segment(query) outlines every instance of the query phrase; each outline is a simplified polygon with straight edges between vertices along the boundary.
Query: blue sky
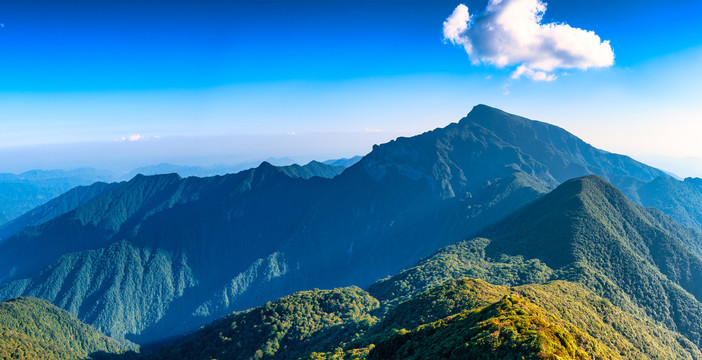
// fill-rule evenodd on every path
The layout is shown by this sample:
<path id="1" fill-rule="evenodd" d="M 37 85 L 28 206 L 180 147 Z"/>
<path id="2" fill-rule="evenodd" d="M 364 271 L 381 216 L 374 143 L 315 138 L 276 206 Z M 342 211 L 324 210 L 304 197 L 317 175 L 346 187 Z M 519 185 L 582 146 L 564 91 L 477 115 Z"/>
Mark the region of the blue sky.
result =
<path id="1" fill-rule="evenodd" d="M 560 125 L 596 146 L 629 155 L 684 176 L 702 176 L 702 150 L 696 135 L 702 133 L 702 106 L 697 98 L 702 91 L 702 2 L 687 0 L 671 2 L 651 1 L 549 0 L 541 23 L 557 23 L 592 31 L 603 40 L 608 40 L 614 55 L 614 65 L 602 67 L 553 69 L 554 81 L 534 81 L 527 77 L 513 78 L 518 62 L 499 67 L 486 62 L 475 64 L 462 47 L 444 39 L 443 23 L 462 2 L 473 17 L 484 13 L 488 1 L 227 1 L 223 0 L 179 1 L 60 1 L 5 0 L 0 7 L 0 172 L 41 168 L 90 166 L 118 170 L 166 161 L 181 164 L 233 163 L 288 155 L 301 161 L 368 153 L 372 145 L 400 136 L 412 135 L 459 120 L 474 104 L 485 103 L 520 115 Z"/>

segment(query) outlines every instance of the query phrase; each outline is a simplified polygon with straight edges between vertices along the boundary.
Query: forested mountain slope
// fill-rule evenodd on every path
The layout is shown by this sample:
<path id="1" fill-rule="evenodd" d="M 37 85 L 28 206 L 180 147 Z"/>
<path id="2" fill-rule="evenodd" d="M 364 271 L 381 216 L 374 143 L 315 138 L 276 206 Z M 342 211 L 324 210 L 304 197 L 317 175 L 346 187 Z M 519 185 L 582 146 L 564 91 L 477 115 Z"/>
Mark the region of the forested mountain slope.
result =
<path id="1" fill-rule="evenodd" d="M 539 259 L 559 273 L 559 277 L 581 283 L 602 296 L 616 303 L 623 298 L 628 298 L 653 318 L 682 333 L 698 345 L 702 345 L 702 305 L 699 301 L 702 297 L 702 258 L 685 243 L 702 243 L 702 235 L 691 239 L 688 232 L 676 233 L 681 229 L 664 224 L 673 221 L 664 216 L 655 217 L 641 207 L 634 204 L 614 187 L 598 177 L 589 176 L 568 181 L 547 195 L 509 217 L 495 227 L 484 232 L 484 236 L 492 240 L 485 250 L 488 256 L 503 253 Z"/>
<path id="2" fill-rule="evenodd" d="M 54 306 L 46 301 L 32 298 L 17 298 L 9 301 L 0 303 L 0 359 L 84 359 L 94 356 L 125 353 L 133 348 L 120 343 L 101 334 L 91 327 L 82 323 L 74 316 L 65 311 Z"/>
<path id="3" fill-rule="evenodd" d="M 464 278 L 447 281 L 406 301 L 385 316 L 377 311 L 378 302 L 363 291 L 352 288 L 298 293 L 246 312 L 233 314 L 216 321 L 181 341 L 144 357 L 151 360 L 176 358 L 183 359 L 351 359 L 511 359 L 702 359 L 702 355 L 696 346 L 679 334 L 654 323 L 648 318 L 623 311 L 608 301 L 573 283 L 561 281 L 512 287 L 495 286 L 481 280 Z"/>
<path id="4" fill-rule="evenodd" d="M 378 282 L 369 288 L 370 293 L 391 309 L 396 305 L 448 280 L 467 276 L 480 278 L 495 284 L 514 285 L 545 282 L 549 280 L 560 279 L 578 283 L 610 301 L 622 310 L 635 314 L 642 314 L 681 334 L 700 347 L 700 318 L 702 314 L 699 285 L 702 281 L 702 260 L 692 245 L 702 242 L 697 232 L 690 232 L 659 212 L 652 212 L 634 204 L 615 188 L 598 177 L 589 176 L 568 181 L 547 195 L 522 209 L 481 233 L 487 238 L 476 238 L 447 247 L 413 267 Z"/>

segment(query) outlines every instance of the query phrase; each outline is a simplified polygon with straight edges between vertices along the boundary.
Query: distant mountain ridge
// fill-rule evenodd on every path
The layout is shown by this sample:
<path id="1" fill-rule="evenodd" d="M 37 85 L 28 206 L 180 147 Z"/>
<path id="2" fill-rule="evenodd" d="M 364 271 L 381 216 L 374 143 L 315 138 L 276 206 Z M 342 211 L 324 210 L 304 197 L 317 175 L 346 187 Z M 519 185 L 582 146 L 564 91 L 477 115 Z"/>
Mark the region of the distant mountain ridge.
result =
<path id="1" fill-rule="evenodd" d="M 679 181 L 671 178 L 660 177 L 644 185 L 637 191 L 642 204 L 646 206 L 653 207 L 661 210 L 683 225 L 697 230 L 702 232 L 702 179 L 698 178 L 687 178 L 683 181 Z"/>
<path id="2" fill-rule="evenodd" d="M 48 221 L 58 216 L 70 211 L 91 200 L 96 196 L 118 185 L 117 183 L 108 184 L 103 182 L 98 182 L 88 186 L 78 186 L 51 200 L 0 226 L 0 242 L 8 238 L 26 226 L 38 225 Z"/>
<path id="3" fill-rule="evenodd" d="M 309 179 L 313 177 L 332 178 L 338 175 L 345 170 L 347 162 L 342 162 L 343 165 L 333 165 L 316 161 L 312 161 L 302 166 L 295 164 L 284 166 L 278 166 L 278 168 L 288 176 L 292 178 L 296 178 Z"/>
<path id="4" fill-rule="evenodd" d="M 363 157 L 359 155 L 357 155 L 350 158 L 345 158 L 329 160 L 322 162 L 325 164 L 335 166 L 341 166 L 345 168 L 349 167 L 353 165 L 362 159 Z"/>
<path id="5" fill-rule="evenodd" d="M 185 178 L 190 176 L 203 177 L 217 176 L 236 173 L 247 169 L 254 168 L 262 162 L 246 162 L 233 165 L 222 164 L 207 166 L 185 166 L 163 163 L 151 166 L 137 168 L 115 179 L 126 181 L 131 179 L 138 174 L 147 175 L 161 175 L 165 174 L 176 173 Z M 327 177 L 332 177 L 339 174 L 345 168 L 353 164 L 355 159 L 361 157 L 355 157 L 351 159 L 336 159 L 319 162 L 314 160 L 304 165 L 299 165 L 291 159 L 270 159 L 263 161 L 281 168 L 302 168 L 304 173 L 299 177 L 310 177 L 314 176 Z"/>
<path id="6" fill-rule="evenodd" d="M 0 298 L 28 295 L 49 299 L 107 334 L 143 343 L 182 333 L 231 311 L 245 309 L 300 290 L 351 285 L 368 286 L 379 278 L 392 274 L 443 247 L 461 240 L 498 221 L 572 177 L 595 173 L 633 194 L 640 185 L 666 174 L 627 157 L 599 151 L 558 127 L 517 117 L 483 105 L 475 107 L 468 116 L 457 123 L 410 138 L 401 138 L 376 147 L 368 155 L 333 178 L 293 177 L 268 163 L 240 173 L 206 178 L 182 178 L 176 175 L 139 176 L 91 199 L 73 210 L 37 226 L 26 228 L 0 245 Z"/>
<path id="7" fill-rule="evenodd" d="M 237 172 L 255 167 L 261 162 L 247 162 L 234 165 L 190 166 L 185 166 L 163 163 L 152 166 L 138 168 L 122 175 L 109 171 L 90 168 L 82 168 L 70 170 L 30 170 L 20 174 L 0 173 L 0 226 L 53 199 L 71 189 L 78 186 L 88 186 L 96 182 L 116 182 L 129 180 L 138 174 L 149 175 L 176 173 L 183 177 L 195 176 L 202 177 L 221 175 Z M 282 167 L 290 166 L 303 168 L 301 176 L 310 176 L 333 177 L 357 161 L 361 157 L 355 157 L 350 159 L 338 159 L 328 160 L 321 163 L 314 161 L 302 166 L 295 164 L 289 159 L 269 159 Z"/>
<path id="8" fill-rule="evenodd" d="M 38 206 L 22 215 L 0 226 L 0 242 L 8 238 L 26 226 L 34 226 L 39 225 L 58 216 L 68 212 L 91 200 L 96 196 L 114 187 L 118 186 L 119 183 L 110 183 L 98 182 L 88 186 L 79 186 L 74 188 L 42 205 Z M 337 175 L 343 171 L 344 167 L 335 165 L 328 165 L 315 161 L 313 161 L 303 166 L 295 164 L 286 166 L 277 166 L 279 170 L 291 178 L 302 178 L 307 179 L 313 177 L 318 177 L 331 178 Z"/>

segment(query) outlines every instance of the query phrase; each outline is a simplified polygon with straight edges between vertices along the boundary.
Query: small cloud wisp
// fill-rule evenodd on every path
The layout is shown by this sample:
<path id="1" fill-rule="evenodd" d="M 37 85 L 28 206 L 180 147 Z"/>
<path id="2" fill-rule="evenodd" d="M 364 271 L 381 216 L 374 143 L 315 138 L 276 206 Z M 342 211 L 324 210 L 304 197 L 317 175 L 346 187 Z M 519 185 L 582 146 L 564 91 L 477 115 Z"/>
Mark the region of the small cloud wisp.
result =
<path id="1" fill-rule="evenodd" d="M 113 142 L 138 142 L 145 141 L 151 139 L 159 139 L 162 137 L 158 136 L 147 136 L 139 134 L 131 134 L 133 135 L 125 136 L 113 140 Z"/>

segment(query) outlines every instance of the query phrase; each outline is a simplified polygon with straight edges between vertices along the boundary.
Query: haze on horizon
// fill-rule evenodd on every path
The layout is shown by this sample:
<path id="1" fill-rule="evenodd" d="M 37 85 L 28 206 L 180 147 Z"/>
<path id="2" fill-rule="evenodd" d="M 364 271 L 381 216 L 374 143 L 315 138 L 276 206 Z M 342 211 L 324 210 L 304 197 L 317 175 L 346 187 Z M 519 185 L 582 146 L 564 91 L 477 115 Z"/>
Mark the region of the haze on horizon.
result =
<path id="1" fill-rule="evenodd" d="M 35 169 L 91 167 L 116 171 L 163 162 L 185 165 L 230 164 L 273 157 L 288 157 L 302 161 L 366 155 L 374 144 L 427 131 L 459 120 L 476 104 L 483 103 L 522 116 L 558 125 L 597 147 L 626 155 L 681 176 L 702 176 L 702 151 L 698 138 L 702 131 L 700 94 L 702 89 L 702 4 L 693 0 L 664 3 L 656 1 L 516 0 L 490 1 L 318 1 L 160 1 L 11 0 L 0 3 L 0 173 Z M 500 19 L 510 20 L 501 37 L 528 44 L 523 51 L 505 52 L 485 28 L 501 24 Z"/>

